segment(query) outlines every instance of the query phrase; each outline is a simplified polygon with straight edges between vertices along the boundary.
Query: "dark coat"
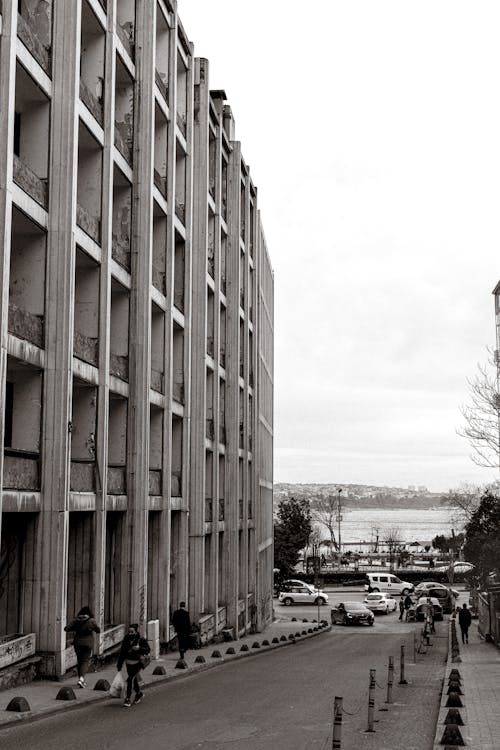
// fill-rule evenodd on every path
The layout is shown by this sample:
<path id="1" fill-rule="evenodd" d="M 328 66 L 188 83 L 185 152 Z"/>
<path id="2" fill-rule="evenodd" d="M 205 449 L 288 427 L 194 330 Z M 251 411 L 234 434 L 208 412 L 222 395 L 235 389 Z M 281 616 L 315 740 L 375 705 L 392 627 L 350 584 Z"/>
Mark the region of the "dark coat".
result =
<path id="1" fill-rule="evenodd" d="M 465 608 L 459 610 L 458 618 L 460 627 L 466 629 L 470 626 L 472 620 L 471 611 Z"/>
<path id="2" fill-rule="evenodd" d="M 172 624 L 177 634 L 185 635 L 189 634 L 191 630 L 191 626 L 190 617 L 188 611 L 182 608 L 175 610 L 172 616 Z"/>
<path id="3" fill-rule="evenodd" d="M 75 634 L 73 641 L 73 646 L 86 646 L 92 649 L 93 645 L 93 632 L 100 633 L 100 629 L 95 620 L 87 615 L 79 615 L 63 629 L 67 632 L 74 632 Z"/>
<path id="4" fill-rule="evenodd" d="M 136 633 L 132 635 L 127 634 L 122 642 L 117 664 L 118 671 L 120 671 L 124 662 L 137 664 L 141 663 L 141 658 L 150 653 L 150 646 L 145 638 L 141 637 L 139 633 Z"/>

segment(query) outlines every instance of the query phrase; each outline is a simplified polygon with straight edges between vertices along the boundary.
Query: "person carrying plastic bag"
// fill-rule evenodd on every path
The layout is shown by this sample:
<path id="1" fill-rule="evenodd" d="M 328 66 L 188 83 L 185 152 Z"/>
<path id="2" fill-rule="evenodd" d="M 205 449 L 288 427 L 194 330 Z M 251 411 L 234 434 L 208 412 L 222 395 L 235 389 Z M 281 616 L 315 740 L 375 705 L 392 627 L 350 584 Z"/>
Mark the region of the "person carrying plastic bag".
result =
<path id="1" fill-rule="evenodd" d="M 117 664 L 118 673 L 120 673 L 124 663 L 127 671 L 126 696 L 123 705 L 125 707 L 131 707 L 131 702 L 132 688 L 135 692 L 134 704 L 139 704 L 144 696 L 139 684 L 138 677 L 140 670 L 144 667 L 145 657 L 150 653 L 150 647 L 146 639 L 141 636 L 139 632 L 139 627 L 136 623 L 129 625 L 127 634 L 122 642 Z"/>

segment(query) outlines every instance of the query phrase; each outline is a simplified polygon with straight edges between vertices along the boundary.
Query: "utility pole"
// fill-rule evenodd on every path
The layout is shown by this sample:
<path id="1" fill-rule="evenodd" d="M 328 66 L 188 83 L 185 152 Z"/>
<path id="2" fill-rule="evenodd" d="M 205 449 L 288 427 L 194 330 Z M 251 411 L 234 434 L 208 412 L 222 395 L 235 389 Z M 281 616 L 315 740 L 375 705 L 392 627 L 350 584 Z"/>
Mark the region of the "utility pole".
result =
<path id="1" fill-rule="evenodd" d="M 341 511 L 342 510 L 341 505 L 341 497 L 342 489 L 340 488 L 337 490 L 338 494 L 337 519 L 338 523 L 338 543 L 339 559 L 341 555 L 341 522 L 342 518 Z"/>

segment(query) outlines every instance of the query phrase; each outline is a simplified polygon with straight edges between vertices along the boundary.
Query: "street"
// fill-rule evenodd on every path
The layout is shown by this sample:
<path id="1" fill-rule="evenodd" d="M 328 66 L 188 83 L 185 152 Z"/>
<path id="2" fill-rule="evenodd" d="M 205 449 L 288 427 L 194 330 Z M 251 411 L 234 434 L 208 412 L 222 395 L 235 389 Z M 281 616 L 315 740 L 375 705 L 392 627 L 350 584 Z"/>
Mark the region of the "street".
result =
<path id="1" fill-rule="evenodd" d="M 273 747 L 277 750 L 302 750 L 331 748 L 333 700 L 342 695 L 344 703 L 342 748 L 389 750 L 431 749 L 442 678 L 442 659 L 438 653 L 438 641 L 445 642 L 446 624 L 438 624 L 435 654 L 437 667 L 423 685 L 418 666 L 412 665 L 413 628 L 398 621 L 396 613 L 377 618 L 374 627 L 334 627 L 331 632 L 269 653 L 264 653 L 147 690 L 144 702 L 129 709 L 122 708 L 121 701 L 110 699 L 102 703 L 4 731 L 0 736 L 0 748 L 21 750 L 106 749 L 135 750 L 139 747 L 155 750 L 168 746 L 169 750 L 262 750 Z M 394 705 L 385 705 L 388 656 L 393 654 L 397 666 L 402 643 L 406 645 L 408 685 L 398 686 L 399 672 L 395 672 Z M 367 735 L 368 680 L 370 668 L 376 669 L 376 732 Z M 312 619 L 312 608 L 293 608 L 293 616 L 302 616 L 303 609 L 308 609 L 307 616 Z M 329 615 L 329 607 L 323 607 L 322 616 Z"/>

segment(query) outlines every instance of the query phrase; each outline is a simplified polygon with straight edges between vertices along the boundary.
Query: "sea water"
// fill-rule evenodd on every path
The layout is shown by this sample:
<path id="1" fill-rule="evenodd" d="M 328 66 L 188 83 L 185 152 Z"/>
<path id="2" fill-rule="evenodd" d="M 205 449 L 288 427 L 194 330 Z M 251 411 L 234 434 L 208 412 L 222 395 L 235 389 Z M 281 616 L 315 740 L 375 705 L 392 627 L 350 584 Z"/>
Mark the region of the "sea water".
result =
<path id="1" fill-rule="evenodd" d="M 438 535 L 452 536 L 452 528 L 456 534 L 462 530 L 456 520 L 456 510 L 451 508 L 413 509 L 391 509 L 369 508 L 343 508 L 340 527 L 342 545 L 349 543 L 362 542 L 375 542 L 377 535 L 381 543 L 387 537 L 408 543 L 416 542 L 423 543 L 430 543 L 433 538 Z M 326 528 L 322 527 L 322 533 L 327 537 Z M 349 545 L 350 549 L 355 550 L 355 545 Z M 337 536 L 337 524 L 335 530 Z"/>

